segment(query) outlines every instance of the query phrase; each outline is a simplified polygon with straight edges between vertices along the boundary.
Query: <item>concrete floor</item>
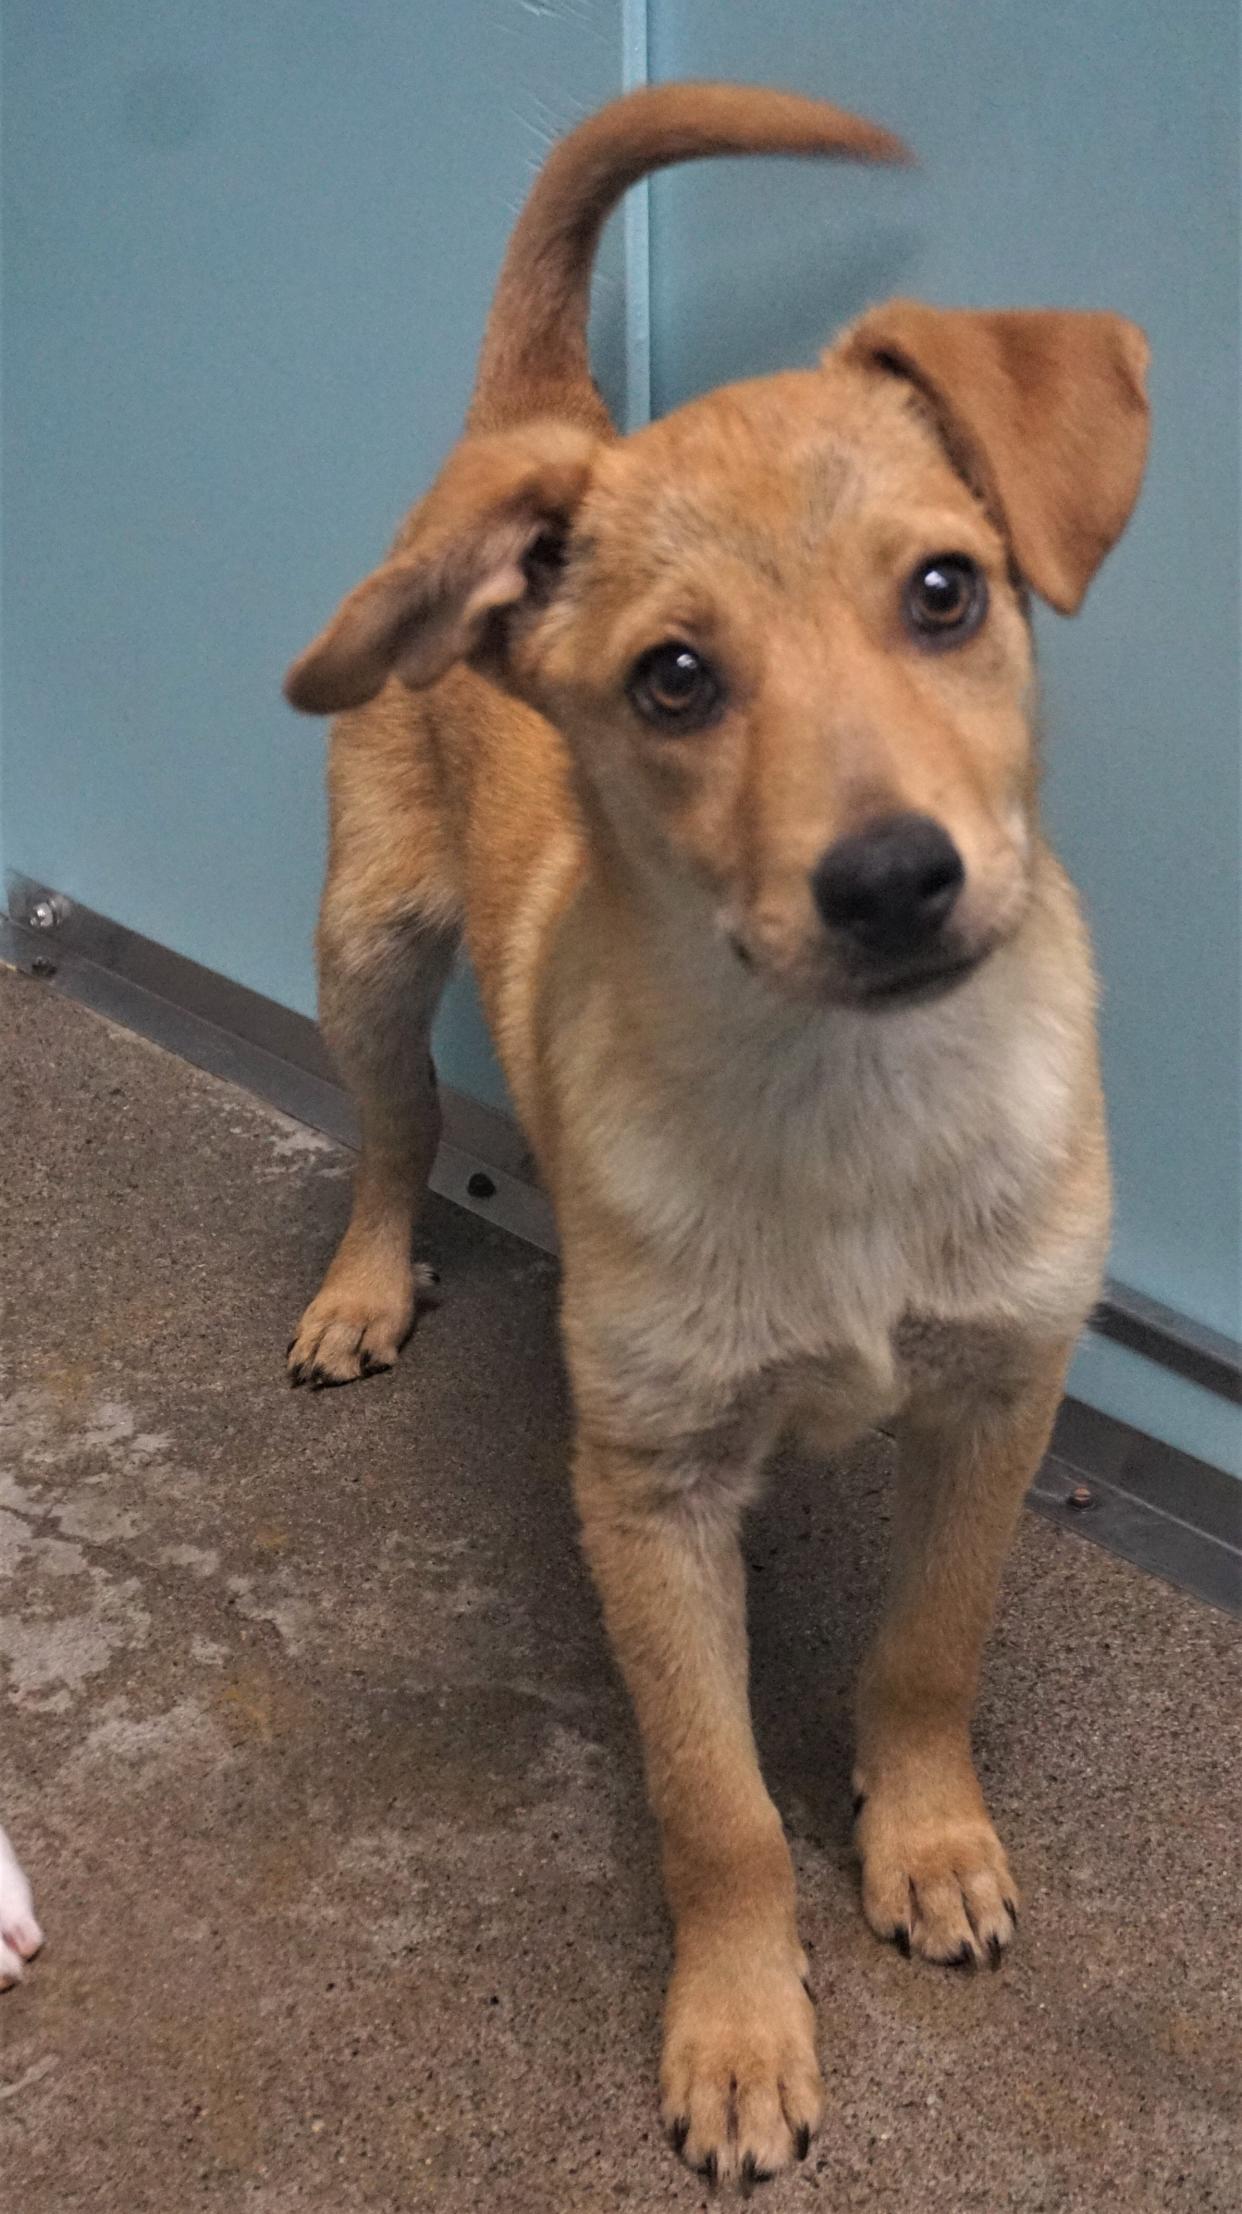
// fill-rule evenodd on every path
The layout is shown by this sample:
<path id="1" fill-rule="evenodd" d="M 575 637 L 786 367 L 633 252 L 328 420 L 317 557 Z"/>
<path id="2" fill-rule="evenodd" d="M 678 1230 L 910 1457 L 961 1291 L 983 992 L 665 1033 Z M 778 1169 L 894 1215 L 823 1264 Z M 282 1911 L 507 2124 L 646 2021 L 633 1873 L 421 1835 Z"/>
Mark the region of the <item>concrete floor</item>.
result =
<path id="1" fill-rule="evenodd" d="M 631 1729 L 577 1554 L 563 1471 L 567 1409 L 553 1341 L 554 1269 L 547 1259 L 439 1203 L 423 1234 L 446 1288 L 393 1377 L 314 1397 L 285 1388 L 282 1350 L 345 1219 L 348 1158 L 315 1136 L 28 982 L 0 975 L 7 1452 L 0 1490 L 1 1809 L 30 1869 L 49 1944 L 21 1987 L 0 1999 L 0 2196 L 14 2214 L 177 2214 L 201 2204 L 271 2214 L 692 2209 L 707 2199 L 661 2144 L 652 2097 L 666 1941 Z M 886 2214 L 1114 2213 L 1239 2207 L 1238 1640 L 1231 1624 L 1083 1542 L 1027 1517 L 1009 1576 L 978 1733 L 986 1784 L 1027 1895 L 1020 1942 L 1001 1975 L 963 1979 L 905 1962 L 861 1925 L 848 1843 L 848 1682 L 877 1593 L 885 1516 L 886 1449 L 875 1440 L 833 1471 L 783 1466 L 752 1529 L 756 1708 L 769 1775 L 794 1839 L 820 2012 L 829 2119 L 808 2164 L 764 2204 Z"/>

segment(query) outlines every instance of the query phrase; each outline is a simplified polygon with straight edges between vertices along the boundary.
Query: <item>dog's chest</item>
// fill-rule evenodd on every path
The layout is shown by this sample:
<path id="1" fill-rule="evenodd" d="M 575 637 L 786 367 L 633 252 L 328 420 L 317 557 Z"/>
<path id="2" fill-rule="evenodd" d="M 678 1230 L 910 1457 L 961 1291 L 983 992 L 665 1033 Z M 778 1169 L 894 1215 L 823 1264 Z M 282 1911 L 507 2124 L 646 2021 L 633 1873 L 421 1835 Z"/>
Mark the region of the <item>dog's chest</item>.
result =
<path id="1" fill-rule="evenodd" d="M 586 1171 L 599 1197 L 630 1234 L 623 1295 L 615 1283 L 582 1284 L 578 1332 L 635 1415 L 644 1404 L 658 1426 L 680 1407 L 706 1424 L 753 1400 L 773 1420 L 792 1417 L 829 1443 L 885 1418 L 902 1401 L 917 1369 L 949 1356 L 960 1333 L 1022 1320 L 1030 1206 L 1055 1097 L 1011 1082 L 955 1086 L 943 1056 L 910 1054 L 897 1071 L 859 1059 L 839 1068 L 698 1070 L 696 1083 L 635 1081 L 623 1071 L 602 1077 L 593 1105 Z"/>

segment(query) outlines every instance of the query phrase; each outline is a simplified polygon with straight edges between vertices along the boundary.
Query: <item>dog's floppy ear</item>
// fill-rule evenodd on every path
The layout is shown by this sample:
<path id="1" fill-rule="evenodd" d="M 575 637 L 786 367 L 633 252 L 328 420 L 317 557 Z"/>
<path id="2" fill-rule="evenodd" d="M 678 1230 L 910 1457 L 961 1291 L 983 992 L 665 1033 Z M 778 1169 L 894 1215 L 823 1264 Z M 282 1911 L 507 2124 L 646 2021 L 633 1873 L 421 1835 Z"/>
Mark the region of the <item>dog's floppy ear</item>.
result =
<path id="1" fill-rule="evenodd" d="M 868 313 L 840 342 L 840 356 L 904 377 L 924 396 L 954 463 L 988 506 L 1007 536 L 1017 568 L 1031 587 L 1061 613 L 1075 613 L 1099 564 L 1120 536 L 1137 498 L 1147 452 L 1148 410 L 1143 381 L 1149 350 L 1141 329 L 1117 315 L 1096 312 L 944 310 L 899 300 Z"/>
<path id="2" fill-rule="evenodd" d="M 309 713 L 328 714 L 363 705 L 377 694 L 393 674 L 414 690 L 430 685 L 479 647 L 491 616 L 524 600 L 530 588 L 527 558 L 538 540 L 563 535 L 585 489 L 597 440 L 591 433 L 568 423 L 547 420 L 463 440 L 410 520 L 392 557 L 350 593 L 331 621 L 288 671 L 283 689 L 293 705 Z"/>

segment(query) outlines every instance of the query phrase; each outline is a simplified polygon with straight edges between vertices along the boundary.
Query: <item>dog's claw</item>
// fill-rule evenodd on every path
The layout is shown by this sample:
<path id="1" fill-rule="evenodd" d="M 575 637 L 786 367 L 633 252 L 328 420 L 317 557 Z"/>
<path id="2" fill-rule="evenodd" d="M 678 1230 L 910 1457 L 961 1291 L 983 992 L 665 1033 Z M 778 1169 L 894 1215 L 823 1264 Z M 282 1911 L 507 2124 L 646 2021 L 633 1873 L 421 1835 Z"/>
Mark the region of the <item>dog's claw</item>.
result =
<path id="1" fill-rule="evenodd" d="M 689 2116 L 682 2115 L 677 2117 L 672 2123 L 669 2130 L 669 2141 L 675 2154 L 681 2156 L 688 2138 L 690 2126 Z"/>
<path id="2" fill-rule="evenodd" d="M 794 2141 L 795 2149 L 795 2157 L 798 2162 L 804 2161 L 808 2154 L 811 2142 L 811 2131 L 809 2125 L 803 2123 L 796 2132 Z"/>
<path id="3" fill-rule="evenodd" d="M 892 1941 L 904 1958 L 910 1959 L 912 1950 L 910 1929 L 905 1924 L 898 1924 L 892 1932 Z"/>
<path id="4" fill-rule="evenodd" d="M 988 1940 L 988 1957 L 990 1968 L 994 1972 L 1000 1968 L 1003 1957 L 1003 1948 L 999 1935 L 993 1934 Z"/>

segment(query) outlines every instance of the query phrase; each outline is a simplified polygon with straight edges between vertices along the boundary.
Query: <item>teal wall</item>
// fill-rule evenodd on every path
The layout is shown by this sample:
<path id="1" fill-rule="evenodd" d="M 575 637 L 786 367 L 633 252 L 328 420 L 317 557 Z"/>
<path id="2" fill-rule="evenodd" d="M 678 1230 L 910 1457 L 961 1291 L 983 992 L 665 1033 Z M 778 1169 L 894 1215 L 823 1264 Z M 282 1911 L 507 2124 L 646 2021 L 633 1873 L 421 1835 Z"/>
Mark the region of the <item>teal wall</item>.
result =
<path id="1" fill-rule="evenodd" d="M 280 673 L 339 597 L 381 554 L 397 521 L 457 435 L 487 301 L 511 221 L 551 138 L 620 88 L 614 0 L 576 0 L 569 10 L 453 0 L 3 0 L 4 174 L 3 862 L 264 993 L 313 1013 L 311 937 L 324 856 L 323 731 L 284 708 Z M 441 1060 L 451 1081 L 498 1098 L 500 1084 L 469 989 L 459 990 L 441 1028 Z M 599 350 L 614 391 L 620 384 L 625 300 L 614 246 L 599 293 Z"/>
<path id="2" fill-rule="evenodd" d="M 1050 825 L 1086 898 L 1104 979 L 1102 1031 L 1118 1193 L 1113 1269 L 1116 1276 L 1221 1331 L 1242 1333 L 1242 972 L 1239 727 L 1239 90 L 1237 9 L 1207 0 L 873 0 L 856 7 L 800 0 L 722 7 L 717 0 L 658 0 L 650 42 L 653 75 L 777 76 L 871 112 L 911 140 L 921 168 L 898 175 L 737 164 L 677 172 L 652 184 L 653 402 L 660 411 L 720 379 L 814 358 L 827 328 L 898 290 L 950 304 L 1113 306 L 1142 322 L 1153 342 L 1154 453 L 1138 516 L 1073 624 L 1041 618 Z M 1081 1357 L 1074 1385 L 1095 1403 L 1242 1473 L 1242 1419 L 1220 1400 L 1094 1340 Z"/>
<path id="3" fill-rule="evenodd" d="M 1139 517 L 1074 625 L 1042 622 L 1050 818 L 1090 906 L 1105 980 L 1104 1041 L 1120 1195 L 1114 1272 L 1208 1324 L 1239 1330 L 1239 1269 L 1238 86 L 1236 13 L 1214 0 L 865 0 L 651 0 L 362 0 L 4 0 L 3 861 L 294 1007 L 314 1005 L 309 945 L 323 852 L 322 735 L 281 706 L 282 666 L 377 552 L 455 435 L 488 297 L 512 214 L 551 135 L 637 74 L 755 77 L 821 90 L 906 132 L 923 167 L 900 177 L 783 163 L 710 165 L 656 182 L 648 227 L 640 201 L 613 230 L 597 300 L 598 358 L 619 410 L 641 414 L 646 374 L 659 409 L 721 379 L 812 357 L 834 324 L 895 289 L 950 302 L 1112 304 L 1143 321 L 1154 341 L 1155 453 Z M 1096 1342 L 1076 1376 L 1085 1396 L 1225 1465 L 1242 1465 L 1237 1411 Z M 439 1055 L 450 1081 L 496 1099 L 499 1081 L 467 985 L 441 1021 Z"/>

